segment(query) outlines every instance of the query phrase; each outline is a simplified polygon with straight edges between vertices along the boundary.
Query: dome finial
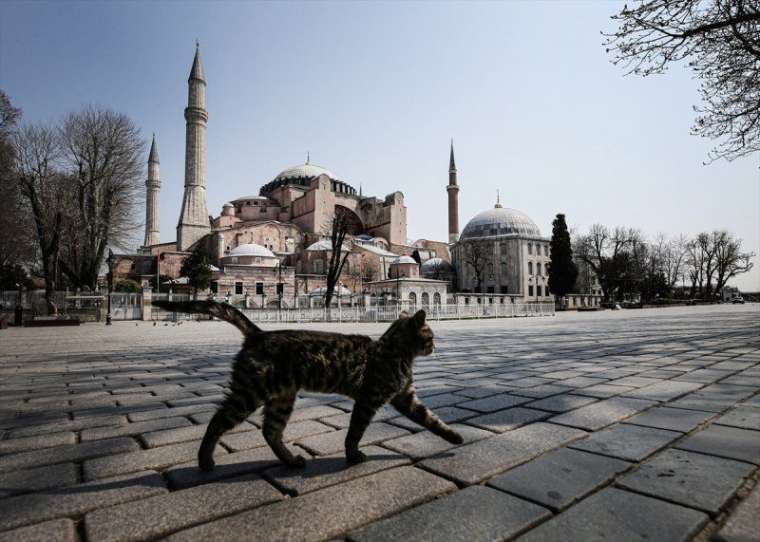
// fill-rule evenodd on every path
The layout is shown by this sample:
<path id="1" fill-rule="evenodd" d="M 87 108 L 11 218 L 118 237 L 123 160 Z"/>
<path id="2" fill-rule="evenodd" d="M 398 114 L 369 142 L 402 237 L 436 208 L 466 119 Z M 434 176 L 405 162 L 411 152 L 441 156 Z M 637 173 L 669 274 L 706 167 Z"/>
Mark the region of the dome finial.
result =
<path id="1" fill-rule="evenodd" d="M 502 208 L 502 206 L 500 202 L 500 198 L 499 189 L 497 189 L 497 198 L 496 203 L 494 208 Z"/>

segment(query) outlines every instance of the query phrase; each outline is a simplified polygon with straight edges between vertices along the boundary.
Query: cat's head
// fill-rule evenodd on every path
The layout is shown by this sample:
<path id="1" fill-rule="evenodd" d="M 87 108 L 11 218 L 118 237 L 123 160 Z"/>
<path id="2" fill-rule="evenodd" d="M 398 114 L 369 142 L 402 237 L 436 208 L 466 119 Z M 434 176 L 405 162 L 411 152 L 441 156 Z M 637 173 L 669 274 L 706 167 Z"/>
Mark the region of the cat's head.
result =
<path id="1" fill-rule="evenodd" d="M 432 330 L 426 323 L 426 314 L 424 310 L 419 310 L 413 316 L 409 316 L 407 312 L 400 313 L 398 320 L 395 321 L 380 339 L 391 340 L 402 345 L 404 349 L 411 353 L 415 356 L 420 355 L 428 355 L 432 353 L 434 348 L 434 336 Z"/>

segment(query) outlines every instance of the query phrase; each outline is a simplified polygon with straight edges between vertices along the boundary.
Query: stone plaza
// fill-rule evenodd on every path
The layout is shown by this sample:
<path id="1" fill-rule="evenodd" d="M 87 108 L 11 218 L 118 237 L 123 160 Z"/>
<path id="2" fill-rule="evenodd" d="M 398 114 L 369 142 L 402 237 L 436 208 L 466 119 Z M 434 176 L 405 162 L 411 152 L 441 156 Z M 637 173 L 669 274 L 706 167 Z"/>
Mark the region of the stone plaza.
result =
<path id="1" fill-rule="evenodd" d="M 242 341 L 236 328 L 221 322 L 87 324 L 78 328 L 40 329 L 28 328 L 0 331 L 0 541 L 291 540 L 386 540 L 663 541 L 700 540 L 749 541 L 760 537 L 760 306 L 716 306 L 558 314 L 554 317 L 432 322 L 437 346 L 433 356 L 418 359 L 414 377 L 423 402 L 464 435 L 465 444 L 453 447 L 389 409 L 380 411 L 361 442 L 369 461 L 347 468 L 342 450 L 353 402 L 341 396 L 302 394 L 285 434 L 288 444 L 308 459 L 305 469 L 288 469 L 278 462 L 263 439 L 258 413 L 221 439 L 213 473 L 198 471 L 195 458 L 206 424 L 223 396 L 232 357 Z M 386 324 L 315 324 L 310 327 L 380 336 Z"/>

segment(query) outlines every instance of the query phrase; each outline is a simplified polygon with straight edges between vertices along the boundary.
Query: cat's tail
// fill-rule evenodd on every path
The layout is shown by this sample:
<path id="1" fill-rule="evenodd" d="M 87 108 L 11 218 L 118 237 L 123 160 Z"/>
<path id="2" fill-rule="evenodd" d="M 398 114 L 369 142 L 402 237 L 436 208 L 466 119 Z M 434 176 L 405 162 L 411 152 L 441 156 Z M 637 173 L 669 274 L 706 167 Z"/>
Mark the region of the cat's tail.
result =
<path id="1" fill-rule="evenodd" d="M 214 301 L 191 301 L 173 302 L 161 300 L 154 300 L 151 304 L 163 309 L 176 312 L 195 313 L 207 314 L 228 322 L 232 324 L 245 334 L 258 333 L 263 331 L 252 322 L 238 309 L 227 303 L 221 303 Z"/>

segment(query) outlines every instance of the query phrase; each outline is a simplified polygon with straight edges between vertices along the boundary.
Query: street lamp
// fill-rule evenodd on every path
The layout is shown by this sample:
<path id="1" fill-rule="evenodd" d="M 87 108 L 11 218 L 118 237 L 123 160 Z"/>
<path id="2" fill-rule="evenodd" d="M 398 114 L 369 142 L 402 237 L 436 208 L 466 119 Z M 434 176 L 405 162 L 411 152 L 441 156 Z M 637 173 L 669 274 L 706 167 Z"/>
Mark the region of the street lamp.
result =
<path id="1" fill-rule="evenodd" d="M 111 300 L 111 296 L 113 285 L 113 271 L 114 255 L 113 251 L 109 247 L 109 251 L 107 260 L 109 272 L 108 275 L 107 288 L 107 306 L 106 325 L 112 325 Z"/>

